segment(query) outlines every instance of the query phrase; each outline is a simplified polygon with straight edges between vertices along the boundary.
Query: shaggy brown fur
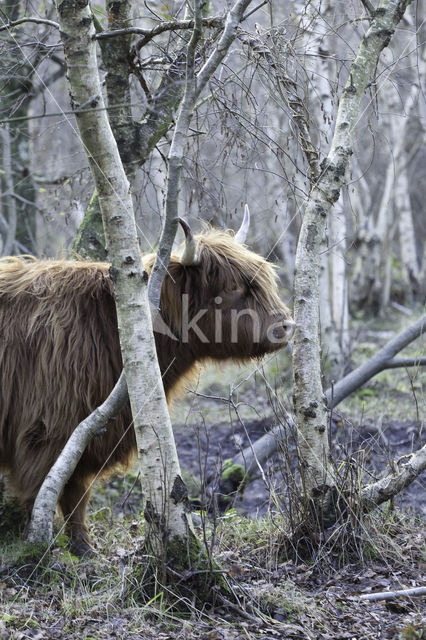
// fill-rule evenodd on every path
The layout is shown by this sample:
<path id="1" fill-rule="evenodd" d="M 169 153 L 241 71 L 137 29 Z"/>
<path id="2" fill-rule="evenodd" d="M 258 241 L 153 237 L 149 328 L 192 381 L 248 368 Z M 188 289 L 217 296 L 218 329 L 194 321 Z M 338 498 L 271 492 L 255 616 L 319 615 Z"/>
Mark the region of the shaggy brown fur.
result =
<path id="1" fill-rule="evenodd" d="M 102 263 L 7 258 L 0 260 L 0 468 L 7 469 L 12 484 L 29 511 L 41 484 L 75 426 L 104 400 L 114 385 L 122 368 L 112 284 L 107 265 Z M 264 259 L 235 242 L 230 234 L 211 230 L 197 237 L 199 264 L 187 267 L 180 265 L 178 256 L 172 257 L 161 295 L 161 315 L 178 340 L 156 332 L 156 346 L 167 396 L 198 362 L 205 359 L 225 360 L 231 358 L 241 360 L 260 356 L 287 343 L 286 321 L 290 319 L 290 312 L 279 300 L 274 269 Z M 60 499 L 60 507 L 67 522 L 74 550 L 81 553 L 89 549 L 89 539 L 84 519 L 92 478 L 126 463 L 135 451 L 135 438 L 131 423 L 131 413 L 128 405 L 110 425 L 106 433 L 90 443 Z M 188 332 L 188 343 L 182 344 L 182 296 L 187 293 L 189 321 L 202 309 L 208 309 L 197 324 L 210 342 L 206 343 L 192 331 Z M 238 311 L 250 309 L 261 317 L 261 332 L 258 341 L 254 341 L 250 317 L 242 316 L 239 322 L 238 342 L 231 343 L 231 309 Z M 278 318 L 282 331 L 278 330 L 278 342 L 268 339 L 267 330 Z M 215 314 L 221 313 L 222 338 L 219 342 L 215 333 Z M 155 256 L 144 257 L 145 268 L 150 271 Z"/>

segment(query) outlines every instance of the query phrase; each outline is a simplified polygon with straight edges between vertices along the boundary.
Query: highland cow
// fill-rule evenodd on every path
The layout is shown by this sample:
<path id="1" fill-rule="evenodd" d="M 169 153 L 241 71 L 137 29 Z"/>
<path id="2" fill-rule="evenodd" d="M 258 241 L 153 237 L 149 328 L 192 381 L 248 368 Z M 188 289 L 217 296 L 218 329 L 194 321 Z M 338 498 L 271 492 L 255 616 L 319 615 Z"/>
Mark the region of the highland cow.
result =
<path id="1" fill-rule="evenodd" d="M 11 257 L 0 259 L 0 469 L 7 471 L 12 486 L 29 512 L 42 482 L 75 427 L 105 399 L 117 380 L 122 368 L 112 281 L 107 263 Z M 161 296 L 161 319 L 171 331 L 155 331 L 156 347 L 167 398 L 191 372 L 196 364 L 206 360 L 224 361 L 230 359 L 241 361 L 259 357 L 284 346 L 292 333 L 292 322 L 289 311 L 279 298 L 274 268 L 268 262 L 237 242 L 232 234 L 211 229 L 194 238 L 187 226 L 182 223 L 188 238 L 182 256 L 173 255 L 163 284 Z M 82 554 L 90 550 L 90 541 L 85 522 L 85 511 L 93 479 L 128 463 L 137 448 L 128 404 L 110 424 L 104 434 L 92 440 L 60 497 L 59 505 L 67 525 L 73 552 Z M 155 257 L 149 255 L 144 258 L 144 266 L 149 274 Z"/>

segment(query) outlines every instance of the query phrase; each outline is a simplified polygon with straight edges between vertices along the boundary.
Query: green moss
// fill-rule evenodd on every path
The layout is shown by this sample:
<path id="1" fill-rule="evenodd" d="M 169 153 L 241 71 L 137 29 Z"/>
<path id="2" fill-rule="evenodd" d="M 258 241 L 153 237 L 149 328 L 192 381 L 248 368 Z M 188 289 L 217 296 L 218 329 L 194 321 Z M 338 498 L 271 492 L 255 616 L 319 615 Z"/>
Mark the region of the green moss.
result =
<path id="1" fill-rule="evenodd" d="M 246 473 L 245 467 L 237 464 L 234 464 L 232 459 L 228 459 L 224 461 L 220 484 L 221 501 L 227 503 L 232 500 L 233 494 L 238 493 L 236 492 L 243 494 L 245 489 L 249 483 L 251 479 L 250 475 Z"/>
<path id="2" fill-rule="evenodd" d="M 95 191 L 88 206 L 83 220 L 77 232 L 76 238 L 71 249 L 75 255 L 86 259 L 90 259 L 98 261 L 106 261 L 107 255 L 102 218 L 99 205 L 99 201 L 96 190 Z"/>

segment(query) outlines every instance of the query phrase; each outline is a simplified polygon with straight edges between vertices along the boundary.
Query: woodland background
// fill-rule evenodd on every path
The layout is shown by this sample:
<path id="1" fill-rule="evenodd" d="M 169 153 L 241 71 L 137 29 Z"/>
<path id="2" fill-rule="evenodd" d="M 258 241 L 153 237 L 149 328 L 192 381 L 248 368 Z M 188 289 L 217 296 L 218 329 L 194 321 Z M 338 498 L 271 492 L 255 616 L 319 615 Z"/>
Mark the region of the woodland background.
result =
<path id="1" fill-rule="evenodd" d="M 375 553 L 349 554 L 342 563 L 326 543 L 319 562 L 301 564 L 282 554 L 271 519 L 247 521 L 236 510 L 214 526 L 224 559 L 229 558 L 236 576 L 275 619 L 286 625 L 281 630 L 260 614 L 235 627 L 232 610 L 219 612 L 220 625 L 201 617 L 200 628 L 183 628 L 155 602 L 135 613 L 137 597 L 125 580 L 136 562 L 138 538 L 133 529 L 138 493 L 119 508 L 132 483 L 117 479 L 99 494 L 93 510 L 100 551 L 113 567 L 108 575 L 101 560 L 80 570 L 72 558 L 59 560 L 61 576 L 56 582 L 51 569 L 42 577 L 7 570 L 1 587 L 9 618 L 0 618 L 0 630 L 15 637 L 72 637 L 78 618 L 86 637 L 178 637 L 241 637 L 261 634 L 265 637 L 381 637 L 422 638 L 422 606 L 414 601 L 397 610 L 368 611 L 370 628 L 364 630 L 366 610 L 352 603 L 347 620 L 333 597 L 327 609 L 319 601 L 330 596 L 330 585 L 345 599 L 355 582 L 367 590 L 421 584 L 422 525 L 416 520 L 424 509 L 424 481 L 420 479 L 407 502 L 414 508 L 409 515 L 382 515 L 362 531 Z M 179 209 L 195 230 L 206 224 L 237 229 L 247 201 L 252 213 L 249 246 L 277 264 L 284 298 L 291 307 L 296 245 L 308 192 L 308 172 L 293 114 L 282 94 L 291 86 L 305 113 L 316 154 L 328 152 L 340 96 L 361 37 L 368 27 L 369 2 L 310 2 L 252 4 L 238 38 L 197 105 L 186 144 Z M 324 386 L 336 380 L 423 311 L 426 295 L 426 151 L 425 144 L 426 6 L 420 2 L 410 5 L 382 56 L 373 82 L 364 98 L 356 130 L 349 180 L 326 223 L 320 279 L 321 327 Z M 61 43 L 55 26 L 30 22 L 0 31 L 0 188 L 0 255 L 28 253 L 39 256 L 68 256 L 93 193 L 92 178 L 70 108 Z M 184 426 L 195 428 L 201 450 L 210 441 L 209 467 L 229 450 L 215 445 L 228 436 L 238 449 L 278 421 L 281 408 L 272 389 L 291 406 L 288 354 L 282 354 L 261 372 L 229 370 L 224 379 L 213 369 L 197 391 L 208 398 L 193 394 L 176 405 L 175 420 L 185 462 L 195 478 L 201 467 L 187 453 L 193 441 Z M 424 377 L 419 370 L 383 376 L 343 407 L 331 426 L 339 454 L 352 456 L 362 448 L 372 468 L 421 445 L 424 420 Z M 174 117 L 149 155 L 142 152 L 133 136 L 126 155 L 142 252 L 155 251 L 163 222 L 167 162 Z M 146 119 L 154 95 L 183 36 L 182 32 L 166 31 L 138 47 L 144 36 L 134 35 L 129 113 L 135 128 Z M 146 29 L 183 17 L 184 2 L 134 3 L 132 25 Z M 25 15 L 55 21 L 55 9 L 38 2 L 7 1 L 1 8 L 0 27 Z M 244 499 L 243 512 L 265 514 L 272 495 L 259 479 Z M 229 404 L 219 411 L 216 398 L 233 396 L 244 402 L 243 416 L 248 431 L 241 430 Z M 107 8 L 97 3 L 92 8 L 103 29 L 108 29 Z M 205 15 L 221 16 L 225 8 L 222 2 L 206 3 Z M 205 51 L 218 39 L 214 28 L 205 32 Z M 122 120 L 121 102 L 109 111 L 110 122 Z M 34 615 L 43 598 L 51 598 L 49 613 Z M 101 45 L 103 55 L 114 55 L 114 38 Z M 115 603 L 130 591 L 133 606 Z M 383 455 L 379 464 L 375 453 L 377 442 Z M 117 528 L 112 542 L 109 531 L 112 521 Z M 105 65 L 101 62 L 101 79 L 107 82 Z M 425 353 L 420 344 L 412 355 Z M 275 480 L 276 466 L 267 470 Z"/>

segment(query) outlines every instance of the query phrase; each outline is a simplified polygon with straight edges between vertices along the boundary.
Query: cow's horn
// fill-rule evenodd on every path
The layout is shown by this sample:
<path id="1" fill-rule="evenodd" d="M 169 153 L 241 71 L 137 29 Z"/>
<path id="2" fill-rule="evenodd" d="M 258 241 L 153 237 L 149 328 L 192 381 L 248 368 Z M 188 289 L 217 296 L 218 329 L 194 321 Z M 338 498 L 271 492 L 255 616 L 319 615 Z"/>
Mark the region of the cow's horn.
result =
<path id="1" fill-rule="evenodd" d="M 247 204 L 245 204 L 244 215 L 243 221 L 240 228 L 235 235 L 235 241 L 242 244 L 245 242 L 248 232 L 250 221 L 250 214 L 249 209 Z"/>
<path id="2" fill-rule="evenodd" d="M 184 231 L 186 239 L 185 247 L 180 258 L 180 263 L 185 266 L 196 265 L 198 262 L 196 251 L 196 245 L 194 237 L 190 227 L 186 221 L 179 217 L 178 220 Z"/>

